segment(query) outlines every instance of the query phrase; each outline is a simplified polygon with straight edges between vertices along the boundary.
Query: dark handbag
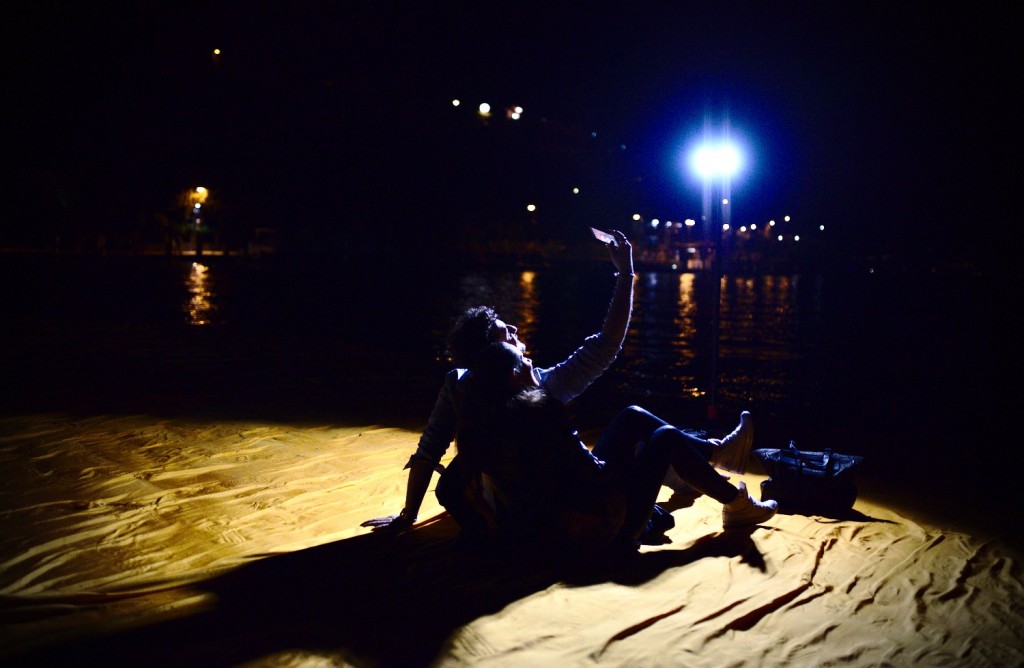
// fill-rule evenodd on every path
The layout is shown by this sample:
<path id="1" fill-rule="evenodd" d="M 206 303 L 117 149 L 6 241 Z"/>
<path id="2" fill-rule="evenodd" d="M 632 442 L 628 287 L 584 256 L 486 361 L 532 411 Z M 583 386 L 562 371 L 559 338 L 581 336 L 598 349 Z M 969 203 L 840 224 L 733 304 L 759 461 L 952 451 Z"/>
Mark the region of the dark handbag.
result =
<path id="1" fill-rule="evenodd" d="M 786 449 L 757 449 L 752 452 L 761 463 L 770 477 L 761 483 L 761 501 L 773 499 L 779 503 L 779 512 L 791 514 L 824 515 L 834 517 L 841 517 L 850 513 L 857 496 L 857 490 L 854 480 L 854 472 L 862 464 L 864 457 L 838 453 L 828 450 L 819 452 L 798 450 L 792 441 Z"/>

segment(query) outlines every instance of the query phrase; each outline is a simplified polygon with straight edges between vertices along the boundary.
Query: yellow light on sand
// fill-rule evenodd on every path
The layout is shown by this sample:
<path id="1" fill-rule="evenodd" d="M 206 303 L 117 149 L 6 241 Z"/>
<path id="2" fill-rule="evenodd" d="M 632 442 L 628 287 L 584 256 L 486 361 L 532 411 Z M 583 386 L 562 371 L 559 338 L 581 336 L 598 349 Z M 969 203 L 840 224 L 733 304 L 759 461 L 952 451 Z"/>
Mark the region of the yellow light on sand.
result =
<path id="1" fill-rule="evenodd" d="M 528 211 L 533 212 L 536 210 L 536 206 L 533 204 L 528 204 L 526 208 L 527 208 Z"/>

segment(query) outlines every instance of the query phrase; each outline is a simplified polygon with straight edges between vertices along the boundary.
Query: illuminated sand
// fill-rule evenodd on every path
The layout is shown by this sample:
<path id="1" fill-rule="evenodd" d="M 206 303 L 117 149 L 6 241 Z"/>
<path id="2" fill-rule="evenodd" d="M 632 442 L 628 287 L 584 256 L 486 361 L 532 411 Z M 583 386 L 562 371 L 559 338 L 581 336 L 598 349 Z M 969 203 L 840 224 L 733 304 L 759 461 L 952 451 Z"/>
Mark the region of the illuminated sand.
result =
<path id="1" fill-rule="evenodd" d="M 1024 660 L 1024 591 L 1019 553 L 1004 544 L 922 524 L 863 498 L 857 505 L 864 521 L 782 516 L 749 533 L 722 534 L 719 506 L 705 497 L 677 502 L 662 495 L 678 522 L 667 545 L 646 548 L 633 566 L 615 573 L 583 572 L 569 580 L 516 554 L 478 555 L 457 546 L 452 525 L 429 494 L 421 527 L 400 537 L 369 533 L 359 522 L 400 508 L 405 489 L 402 468 L 419 435 L 393 427 L 192 422 L 140 416 L 77 416 L 50 414 L 0 420 L 0 651 L 0 664 L 58 665 L 71 659 L 72 665 L 584 665 L 704 666 L 771 665 L 1021 665 Z M 742 476 L 754 490 L 760 477 Z"/>

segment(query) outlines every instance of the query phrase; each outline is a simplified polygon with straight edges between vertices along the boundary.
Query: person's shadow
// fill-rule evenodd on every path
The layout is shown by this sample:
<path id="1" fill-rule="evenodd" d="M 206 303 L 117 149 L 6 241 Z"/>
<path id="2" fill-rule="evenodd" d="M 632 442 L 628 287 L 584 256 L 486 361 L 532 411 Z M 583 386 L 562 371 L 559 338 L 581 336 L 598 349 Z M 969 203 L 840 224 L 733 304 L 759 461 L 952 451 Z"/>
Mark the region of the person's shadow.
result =
<path id="1" fill-rule="evenodd" d="M 213 593 L 216 601 L 208 608 L 184 618 L 62 641 L 5 660 L 5 665 L 34 666 L 63 665 L 71 656 L 75 665 L 232 666 L 288 650 L 322 651 L 341 655 L 351 664 L 379 666 L 430 665 L 443 651 L 455 629 L 559 581 L 577 587 L 607 580 L 635 586 L 670 568 L 711 556 L 739 556 L 753 568 L 765 568 L 749 531 L 710 534 L 679 550 L 667 549 L 637 554 L 623 560 L 599 562 L 567 571 L 540 552 L 478 549 L 460 542 L 456 524 L 444 513 L 402 533 L 375 532 L 291 553 L 265 557 L 196 585 L 198 589 Z"/>

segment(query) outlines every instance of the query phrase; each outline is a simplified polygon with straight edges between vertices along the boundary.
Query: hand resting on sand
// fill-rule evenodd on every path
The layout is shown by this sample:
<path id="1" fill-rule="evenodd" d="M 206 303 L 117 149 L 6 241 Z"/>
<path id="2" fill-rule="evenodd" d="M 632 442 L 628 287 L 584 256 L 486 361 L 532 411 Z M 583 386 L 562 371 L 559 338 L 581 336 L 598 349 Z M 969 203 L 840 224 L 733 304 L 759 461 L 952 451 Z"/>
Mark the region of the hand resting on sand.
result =
<path id="1" fill-rule="evenodd" d="M 390 531 L 398 531 L 407 529 L 411 527 L 415 520 L 401 513 L 398 514 L 380 517 L 367 520 L 361 523 L 361 527 L 368 527 L 375 531 L 389 530 Z"/>

